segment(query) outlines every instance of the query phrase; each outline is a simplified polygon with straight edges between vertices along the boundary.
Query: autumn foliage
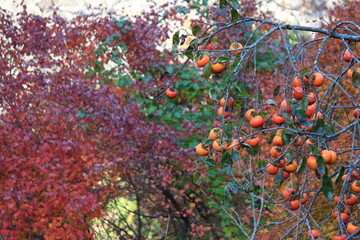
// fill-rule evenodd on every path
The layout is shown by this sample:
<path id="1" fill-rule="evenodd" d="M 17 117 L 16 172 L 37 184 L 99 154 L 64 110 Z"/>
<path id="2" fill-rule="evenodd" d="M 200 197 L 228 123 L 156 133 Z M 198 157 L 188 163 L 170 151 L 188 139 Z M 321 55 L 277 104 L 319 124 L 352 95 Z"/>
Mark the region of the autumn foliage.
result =
<path id="1" fill-rule="evenodd" d="M 183 7 L 172 3 L 161 6 L 162 11 L 153 10 L 133 18 L 91 15 L 76 16 L 73 20 L 66 20 L 55 13 L 47 18 L 27 13 L 26 7 L 17 16 L 0 8 L 0 151 L 0 237 L 7 239 L 93 239 L 101 238 L 138 239 L 223 239 L 338 238 L 359 233 L 359 192 L 358 101 L 360 44 L 356 41 L 347 41 L 318 32 L 313 39 L 276 22 L 267 14 L 258 11 L 255 1 L 245 0 L 239 1 L 231 0 L 210 6 L 194 1 Z M 348 6 L 338 6 L 330 12 L 330 25 L 321 26 L 324 32 L 340 22 L 357 18 L 356 3 L 349 2 Z M 177 31 L 171 38 L 168 32 L 174 30 L 165 21 L 183 25 L 186 12 L 197 9 L 199 16 L 191 21 L 191 31 Z M 333 31 L 339 34 L 360 35 L 356 23 L 348 22 Z M 164 43 L 169 37 L 174 41 L 172 52 Z"/>

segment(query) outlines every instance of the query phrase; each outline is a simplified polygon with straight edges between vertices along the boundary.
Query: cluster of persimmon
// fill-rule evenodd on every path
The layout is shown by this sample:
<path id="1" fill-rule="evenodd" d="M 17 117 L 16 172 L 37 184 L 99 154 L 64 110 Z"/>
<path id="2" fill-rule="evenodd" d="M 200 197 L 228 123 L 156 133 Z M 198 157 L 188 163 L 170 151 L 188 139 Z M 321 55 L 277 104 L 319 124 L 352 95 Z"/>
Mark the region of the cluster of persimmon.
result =
<path id="1" fill-rule="evenodd" d="M 226 63 L 215 61 L 216 62 L 211 62 L 211 57 L 205 54 L 201 57 L 201 58 L 196 61 L 196 65 L 199 67 L 204 67 L 209 63 L 210 63 L 211 71 L 214 74 L 222 73 L 226 68 Z M 242 51 L 243 46 L 241 43 L 233 42 L 229 47 L 229 53 L 234 54 L 240 54 Z M 205 47 L 206 50 L 211 50 L 212 48 L 211 44 L 207 44 Z M 199 46 L 200 51 L 202 49 L 204 48 L 201 46 Z"/>
<path id="2" fill-rule="evenodd" d="M 214 74 L 222 73 L 226 68 L 226 63 L 216 61 L 212 63 L 211 64 L 211 72 Z M 242 51 L 243 45 L 240 43 L 235 42 L 231 44 L 229 48 L 229 52 L 232 54 L 240 54 Z M 211 60 L 210 56 L 209 56 L 205 54 L 200 59 L 196 61 L 196 65 L 199 67 L 205 67 Z M 170 87 L 165 90 L 165 94 L 169 99 L 173 99 L 177 96 L 177 92 L 174 88 Z M 212 47 L 211 42 L 207 43 L 204 48 L 201 44 L 198 48 L 200 50 L 212 50 Z M 219 109 L 218 113 L 222 116 L 222 113 L 224 109 Z M 231 114 L 227 111 L 225 111 L 225 117 L 227 117 Z"/>
<path id="3" fill-rule="evenodd" d="M 309 198 L 308 194 L 307 193 L 303 193 L 301 194 L 295 191 L 294 189 L 290 188 L 283 191 L 282 195 L 285 200 L 287 200 L 286 204 L 286 206 L 287 204 L 289 209 L 294 211 L 300 208 L 300 204 L 304 204 L 308 202 Z"/>
<path id="4" fill-rule="evenodd" d="M 346 224 L 347 224 L 346 228 L 349 234 L 351 234 L 358 230 L 360 227 L 355 225 L 351 222 L 349 222 L 350 220 L 350 215 L 353 210 L 353 206 L 358 203 L 358 197 L 354 194 L 349 194 L 351 195 L 344 196 L 342 200 L 343 201 L 339 201 L 342 199 L 338 196 L 334 197 L 334 201 L 336 205 L 340 203 L 340 212 L 339 214 L 338 209 L 335 208 L 331 215 L 337 222 L 339 217 L 341 220 Z M 334 236 L 334 239 L 343 239 L 341 238 L 335 238 Z M 347 235 L 342 235 L 345 236 Z"/>

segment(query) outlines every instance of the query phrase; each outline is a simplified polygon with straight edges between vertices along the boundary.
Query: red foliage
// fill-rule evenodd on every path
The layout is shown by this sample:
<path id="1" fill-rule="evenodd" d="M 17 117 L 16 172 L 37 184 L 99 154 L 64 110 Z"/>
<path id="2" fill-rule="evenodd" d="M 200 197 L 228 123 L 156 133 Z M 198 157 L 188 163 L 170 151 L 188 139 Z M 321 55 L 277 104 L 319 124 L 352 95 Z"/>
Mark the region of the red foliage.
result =
<path id="1" fill-rule="evenodd" d="M 50 239 L 87 239 L 92 235 L 88 230 L 88 220 L 99 216 L 101 208 L 98 195 L 94 190 L 103 173 L 94 167 L 104 163 L 104 159 L 97 157 L 95 147 L 97 142 L 89 129 L 94 126 L 85 126 L 86 119 L 81 120 L 78 113 L 82 110 L 92 114 L 94 110 L 88 105 L 99 98 L 94 90 L 96 79 L 87 77 L 85 71 L 87 62 L 96 57 L 93 53 L 96 45 L 116 29 L 108 19 L 90 19 L 86 17 L 79 17 L 70 24 L 57 15 L 47 18 L 27 14 L 25 8 L 16 21 L 4 10 L 0 10 L 0 42 L 2 51 L 0 61 L 0 91 L 1 95 L 0 104 L 2 111 L 0 129 L 1 168 L 0 183 L 2 187 L 0 194 L 0 227 L 2 236 L 7 239 L 21 239 L 39 237 Z M 99 21 L 103 28 L 98 28 Z"/>
<path id="2" fill-rule="evenodd" d="M 99 87 L 98 82 L 104 82 L 104 76 L 99 73 L 111 56 L 106 51 L 96 54 L 96 48 L 112 34 L 122 34 L 110 17 L 96 17 L 82 16 L 68 22 L 55 14 L 51 17 L 45 18 L 28 14 L 25 9 L 16 19 L 4 10 L 0 10 L 0 92 L 1 96 L 0 105 L 2 112 L 0 116 L 0 148 L 1 152 L 0 181 L 2 188 L 0 192 L 0 235 L 6 239 L 44 238 L 49 239 L 90 239 L 93 235 L 89 223 L 94 218 L 101 216 L 102 210 L 111 199 L 122 197 L 136 199 L 138 209 L 136 214 L 140 215 L 137 232 L 115 229 L 120 235 L 127 234 L 132 238 L 141 238 L 142 232 L 141 226 L 147 224 L 147 218 L 166 222 L 171 215 L 171 228 L 176 236 L 191 234 L 204 234 L 203 230 L 210 229 L 202 224 L 211 220 L 197 193 L 192 190 L 192 185 L 187 183 L 191 178 L 192 161 L 186 154 L 185 150 L 178 147 L 176 141 L 176 134 L 171 128 L 147 121 L 136 104 L 127 102 L 125 97 L 127 92 L 110 84 Z M 129 62 L 134 69 L 142 69 L 137 65 L 144 62 L 132 58 L 142 52 L 157 51 L 154 46 L 149 44 L 149 40 L 152 35 L 147 33 L 147 43 L 128 52 Z M 132 28 L 128 34 L 135 37 L 142 35 L 140 29 Z M 124 40 L 130 47 L 133 40 L 124 35 Z M 99 69 L 98 73 L 88 74 L 87 69 Z M 143 69 L 149 69 L 152 61 L 148 60 Z M 156 34 L 159 38 L 164 39 L 164 33 Z M 133 88 L 141 88 L 136 83 Z M 136 26 L 141 28 L 142 24 Z"/>

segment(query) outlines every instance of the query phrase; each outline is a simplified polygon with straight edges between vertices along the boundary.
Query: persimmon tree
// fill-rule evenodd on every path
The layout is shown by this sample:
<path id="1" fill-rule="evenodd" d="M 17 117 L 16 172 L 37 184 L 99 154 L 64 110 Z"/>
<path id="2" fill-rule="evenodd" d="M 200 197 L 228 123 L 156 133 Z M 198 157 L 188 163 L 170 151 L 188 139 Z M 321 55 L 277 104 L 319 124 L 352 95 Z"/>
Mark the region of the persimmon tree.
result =
<path id="1" fill-rule="evenodd" d="M 213 84 L 209 95 L 219 101 L 213 115 L 220 121 L 212 126 L 196 148 L 198 158 L 197 165 L 206 167 L 207 175 L 194 172 L 194 181 L 208 198 L 208 204 L 223 211 L 231 223 L 226 226 L 226 237 L 231 238 L 250 239 L 321 238 L 356 239 L 360 232 L 358 192 L 360 164 L 358 136 L 359 119 L 358 108 L 360 26 L 351 16 L 356 3 L 349 3 L 348 7 L 339 7 L 331 13 L 331 22 L 318 28 L 279 23 L 271 18 L 251 17 L 241 13 L 239 1 L 220 1 L 220 10 L 228 14 L 207 24 L 194 24 L 191 34 L 181 29 L 173 35 L 174 47 L 186 43 L 187 48 L 183 53 L 187 58 L 179 72 L 188 67 L 197 67 L 203 70 L 203 80 Z M 178 72 L 175 70 L 163 91 L 154 98 L 160 97 L 168 88 L 174 88 Z M 221 179 L 220 186 L 213 184 L 216 179 Z M 239 29 L 249 31 L 239 33 Z"/>

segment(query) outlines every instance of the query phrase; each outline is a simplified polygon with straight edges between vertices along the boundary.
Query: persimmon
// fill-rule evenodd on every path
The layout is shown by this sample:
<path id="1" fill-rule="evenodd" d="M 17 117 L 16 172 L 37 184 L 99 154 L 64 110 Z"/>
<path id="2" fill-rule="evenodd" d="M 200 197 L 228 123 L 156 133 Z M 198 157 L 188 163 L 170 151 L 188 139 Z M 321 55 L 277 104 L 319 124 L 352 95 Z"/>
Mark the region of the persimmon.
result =
<path id="1" fill-rule="evenodd" d="M 353 206 L 351 205 L 346 205 L 344 211 L 343 212 L 349 215 L 350 215 L 353 209 Z"/>
<path id="2" fill-rule="evenodd" d="M 215 127 L 217 128 L 213 128 L 210 132 L 209 134 L 209 138 L 213 140 L 213 141 L 220 138 L 223 132 L 221 128 Z"/>
<path id="3" fill-rule="evenodd" d="M 214 73 L 214 74 L 223 72 L 225 70 L 226 66 L 224 63 L 217 62 L 217 63 L 212 64 L 211 67 L 211 72 Z"/>
<path id="4" fill-rule="evenodd" d="M 276 165 L 277 167 L 282 168 L 286 163 L 285 159 L 281 159 L 281 161 L 280 159 Z"/>
<path id="5" fill-rule="evenodd" d="M 301 203 L 304 204 L 309 200 L 309 199 L 308 195 L 306 194 L 308 193 L 304 193 L 302 194 Z"/>
<path id="6" fill-rule="evenodd" d="M 317 87 L 321 86 L 324 82 L 324 77 L 321 73 L 317 72 L 313 74 L 313 80 L 312 85 Z"/>
<path id="7" fill-rule="evenodd" d="M 358 108 L 356 108 L 355 110 L 354 108 L 353 115 L 355 118 L 359 118 L 360 116 Z"/>
<path id="8" fill-rule="evenodd" d="M 348 235 L 344 234 L 340 236 L 334 236 L 333 240 L 344 240 L 348 237 L 346 236 Z"/>
<path id="9" fill-rule="evenodd" d="M 298 99 L 296 100 L 300 100 L 302 99 L 304 95 L 304 91 L 302 87 L 295 87 L 292 93 L 293 94 L 293 98 Z"/>
<path id="10" fill-rule="evenodd" d="M 344 200 L 345 204 L 349 205 L 353 205 L 357 203 L 358 201 L 358 199 L 356 195 L 352 194 L 351 193 L 350 197 L 348 197 L 344 196 Z"/>
<path id="11" fill-rule="evenodd" d="M 312 138 L 311 140 L 310 138 L 306 140 L 305 143 L 305 144 L 310 145 L 310 144 L 314 144 L 312 140 Z"/>
<path id="12" fill-rule="evenodd" d="M 282 101 L 280 105 L 280 109 L 285 112 L 290 113 L 292 111 L 291 106 L 292 105 L 288 104 L 286 99 Z"/>
<path id="13" fill-rule="evenodd" d="M 229 97 L 227 103 L 226 102 L 226 107 L 232 107 L 234 104 L 234 99 L 231 97 Z M 220 104 L 223 108 L 225 105 L 226 97 L 225 99 L 225 97 L 220 100 Z"/>
<path id="14" fill-rule="evenodd" d="M 312 120 L 323 119 L 323 114 L 320 112 L 318 112 L 312 116 L 311 119 Z"/>
<path id="15" fill-rule="evenodd" d="M 290 173 L 285 171 L 283 173 L 283 179 L 288 179 L 290 177 Z"/>
<path id="16" fill-rule="evenodd" d="M 360 180 L 360 174 L 358 173 L 354 170 L 355 171 L 352 171 L 351 175 L 353 179 L 355 179 Z"/>
<path id="17" fill-rule="evenodd" d="M 347 230 L 349 234 L 351 234 L 358 230 L 360 227 L 355 225 L 350 222 L 347 224 Z"/>
<path id="18" fill-rule="evenodd" d="M 308 237 L 312 238 L 310 237 L 312 237 L 316 239 L 319 237 L 319 230 L 310 230 L 312 231 L 308 232 L 307 236 L 308 234 Z"/>
<path id="19" fill-rule="evenodd" d="M 278 136 L 282 136 L 282 134 L 284 130 L 282 129 L 280 129 L 276 131 L 276 135 Z"/>
<path id="20" fill-rule="evenodd" d="M 271 164 L 268 164 L 266 168 L 266 172 L 270 175 L 275 175 L 279 172 L 279 168 Z"/>
<path id="21" fill-rule="evenodd" d="M 347 223 L 348 222 L 350 218 L 348 214 L 344 213 L 340 213 L 340 218 L 341 218 L 343 222 Z M 337 215 L 336 220 L 338 217 Z"/>
<path id="22" fill-rule="evenodd" d="M 340 197 L 338 196 L 336 196 L 334 197 L 334 201 L 337 205 L 339 203 L 340 199 Z"/>
<path id="23" fill-rule="evenodd" d="M 347 77 L 352 78 L 354 71 L 353 69 L 349 69 L 347 72 Z M 355 71 L 360 74 L 360 68 L 356 68 Z"/>
<path id="24" fill-rule="evenodd" d="M 196 147 L 196 152 L 199 156 L 203 156 L 207 155 L 210 151 L 210 150 L 208 146 L 206 147 L 202 144 L 204 143 L 199 143 Z"/>
<path id="25" fill-rule="evenodd" d="M 243 45 L 240 43 L 235 42 L 233 43 L 229 46 L 229 50 L 240 49 L 235 51 L 230 51 L 231 54 L 240 54 L 242 51 L 243 50 L 239 48 L 243 48 Z"/>
<path id="26" fill-rule="evenodd" d="M 332 159 L 332 154 L 327 150 L 323 150 L 321 153 L 324 159 L 327 164 L 330 164 Z"/>
<path id="27" fill-rule="evenodd" d="M 283 198 L 289 201 L 293 200 L 295 194 L 295 190 L 291 188 L 284 190 L 284 192 L 282 194 Z"/>
<path id="28" fill-rule="evenodd" d="M 262 126 L 263 126 L 263 125 L 265 122 L 264 118 L 259 115 L 256 116 L 250 120 L 250 125 L 254 128 L 258 128 Z"/>
<path id="29" fill-rule="evenodd" d="M 271 156 L 275 158 L 278 158 L 281 154 L 281 148 L 280 148 L 276 146 L 274 147 L 272 147 L 270 151 Z"/>
<path id="30" fill-rule="evenodd" d="M 356 180 L 352 182 L 351 187 L 352 191 L 357 192 L 355 193 L 360 193 L 360 181 L 358 180 Z"/>
<path id="31" fill-rule="evenodd" d="M 165 93 L 168 98 L 172 99 L 176 97 L 177 95 L 177 91 L 173 89 L 169 88 L 167 88 Z"/>
<path id="32" fill-rule="evenodd" d="M 221 107 L 219 108 L 217 114 L 218 112 L 218 116 L 222 117 L 224 113 L 224 117 L 225 118 L 226 118 L 230 116 L 230 112 L 226 110 L 225 109 L 225 113 L 224 110 L 224 109 L 225 108 Z"/>
<path id="33" fill-rule="evenodd" d="M 212 145 L 215 151 L 219 152 L 223 150 L 226 150 L 228 146 L 227 142 L 223 140 L 219 139 L 216 139 L 213 143 L 213 145 Z"/>
<path id="34" fill-rule="evenodd" d="M 231 143 L 228 148 L 230 150 L 234 148 L 239 150 L 240 148 L 239 141 L 240 143 L 239 139 L 233 138 Z"/>
<path id="35" fill-rule="evenodd" d="M 305 83 L 309 83 L 309 77 L 305 75 L 303 76 L 303 80 Z"/>
<path id="36" fill-rule="evenodd" d="M 218 159 L 216 154 L 214 153 L 212 153 L 212 160 L 216 163 L 218 163 Z"/>
<path id="37" fill-rule="evenodd" d="M 246 141 L 251 147 L 255 147 L 259 145 L 260 141 L 260 138 L 256 137 L 255 138 L 247 139 Z"/>
<path id="38" fill-rule="evenodd" d="M 301 80 L 297 77 L 295 77 L 293 81 L 293 87 L 301 87 Z"/>
<path id="39" fill-rule="evenodd" d="M 274 124 L 281 125 L 285 122 L 285 118 L 281 116 L 278 114 L 274 114 L 271 119 L 271 120 Z"/>
<path id="40" fill-rule="evenodd" d="M 207 45 L 206 43 L 205 49 L 208 50 L 212 50 L 212 46 L 209 42 Z M 199 47 L 198 45 L 198 50 L 200 50 L 204 49 L 204 48 L 201 44 Z"/>
<path id="41" fill-rule="evenodd" d="M 316 109 L 316 104 L 311 104 L 313 105 L 310 105 L 307 107 L 306 114 L 307 117 L 311 117 L 314 113 Z"/>
<path id="42" fill-rule="evenodd" d="M 280 136 L 275 136 L 273 139 L 272 143 L 277 146 L 284 146 L 284 144 L 282 140 L 282 137 Z"/>
<path id="43" fill-rule="evenodd" d="M 331 216 L 335 219 L 338 217 L 338 212 L 335 208 L 332 212 Z"/>
<path id="44" fill-rule="evenodd" d="M 286 171 L 291 173 L 296 171 L 298 166 L 297 162 L 295 161 L 293 161 L 293 162 L 289 164 L 284 166 L 284 167 Z"/>
<path id="45" fill-rule="evenodd" d="M 299 138 L 297 138 L 297 140 L 295 144 L 296 146 L 300 146 L 302 142 L 302 140 L 299 136 Z"/>
<path id="46" fill-rule="evenodd" d="M 330 164 L 332 165 L 336 163 L 337 159 L 337 155 L 335 151 L 331 150 L 329 150 L 329 152 L 331 155 L 331 159 Z"/>
<path id="47" fill-rule="evenodd" d="M 245 113 L 245 117 L 247 121 L 250 121 L 255 115 L 256 114 L 256 110 L 254 109 L 250 109 L 246 111 L 248 112 Z"/>
<path id="48" fill-rule="evenodd" d="M 290 201 L 290 210 L 297 210 L 300 206 L 300 200 L 294 200 Z"/>
<path id="49" fill-rule="evenodd" d="M 310 156 L 307 160 L 307 164 L 309 168 L 313 170 L 317 170 L 317 161 L 316 157 L 312 156 Z"/>
<path id="50" fill-rule="evenodd" d="M 311 92 L 308 94 L 308 105 L 311 105 L 315 103 L 316 101 L 315 93 Z"/>
<path id="51" fill-rule="evenodd" d="M 210 57 L 208 55 L 204 55 L 201 59 L 197 60 L 196 63 L 198 67 L 203 67 L 210 62 Z"/>
<path id="52" fill-rule="evenodd" d="M 345 174 L 342 176 L 342 180 L 345 181 L 347 177 L 347 174 Z"/>
<path id="53" fill-rule="evenodd" d="M 343 60 L 346 62 L 350 62 L 350 61 L 352 58 L 352 56 L 349 50 L 347 49 L 346 49 L 343 56 Z"/>

